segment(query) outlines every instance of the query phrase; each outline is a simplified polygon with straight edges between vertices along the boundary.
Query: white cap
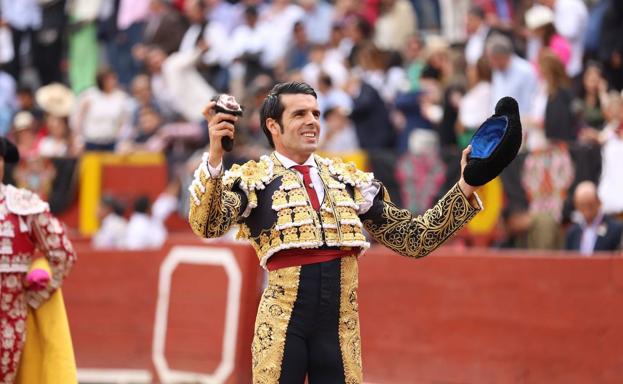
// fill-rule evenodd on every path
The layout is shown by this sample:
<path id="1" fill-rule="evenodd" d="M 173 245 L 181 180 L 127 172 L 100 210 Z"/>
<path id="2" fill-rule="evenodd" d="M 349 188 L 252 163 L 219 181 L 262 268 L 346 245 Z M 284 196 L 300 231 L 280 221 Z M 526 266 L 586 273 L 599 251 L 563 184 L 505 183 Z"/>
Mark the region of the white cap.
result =
<path id="1" fill-rule="evenodd" d="M 537 4 L 532 7 L 526 11 L 525 15 L 525 19 L 526 25 L 529 29 L 536 29 L 551 23 L 554 23 L 554 13 L 549 7 L 542 5 Z"/>

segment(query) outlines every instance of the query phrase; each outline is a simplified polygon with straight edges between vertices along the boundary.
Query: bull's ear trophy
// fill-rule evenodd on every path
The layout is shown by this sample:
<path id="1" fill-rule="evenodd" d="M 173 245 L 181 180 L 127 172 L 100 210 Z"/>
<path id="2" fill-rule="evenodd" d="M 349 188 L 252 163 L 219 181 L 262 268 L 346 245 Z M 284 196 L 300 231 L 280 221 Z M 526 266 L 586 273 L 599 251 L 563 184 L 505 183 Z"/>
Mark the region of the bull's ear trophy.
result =
<path id="1" fill-rule="evenodd" d="M 477 130 L 471 140 L 472 148 L 463 175 L 465 182 L 472 186 L 482 186 L 500 174 L 505 167 L 509 165 L 516 156 L 522 143 L 522 130 L 517 101 L 511 97 L 504 97 L 497 102 L 494 115 L 487 119 Z"/>
<path id="2" fill-rule="evenodd" d="M 241 107 L 233 96 L 226 94 L 221 94 L 212 98 L 212 101 L 216 101 L 215 112 L 219 113 L 223 113 L 230 114 L 236 116 L 241 116 L 243 112 L 243 108 Z M 233 148 L 234 140 L 231 138 L 226 136 L 222 138 L 222 147 L 225 151 L 230 152 Z"/>

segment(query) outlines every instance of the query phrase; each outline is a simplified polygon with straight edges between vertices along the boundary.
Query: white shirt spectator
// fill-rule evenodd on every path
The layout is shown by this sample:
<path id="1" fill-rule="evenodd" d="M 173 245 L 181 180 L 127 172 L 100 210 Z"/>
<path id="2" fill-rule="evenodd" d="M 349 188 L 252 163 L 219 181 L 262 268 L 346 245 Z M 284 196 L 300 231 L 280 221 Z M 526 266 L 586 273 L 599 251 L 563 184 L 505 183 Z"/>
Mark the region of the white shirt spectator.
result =
<path id="1" fill-rule="evenodd" d="M 132 24 L 146 20 L 149 12 L 149 5 L 151 0 L 120 0 L 117 21 L 117 25 L 120 30 L 125 30 L 131 26 Z"/>
<path id="2" fill-rule="evenodd" d="M 193 52 L 176 52 L 172 54 L 164 61 L 162 69 L 164 83 L 167 87 L 167 91 L 173 99 L 173 106 L 176 112 L 180 113 L 187 121 L 196 122 L 203 120 L 203 110 L 205 106 L 217 92 L 206 82 L 195 68 L 195 64 L 199 57 L 199 49 Z M 154 87 L 154 94 L 156 90 Z"/>
<path id="3" fill-rule="evenodd" d="M 14 109 L 17 107 L 16 98 L 16 83 L 13 77 L 4 71 L 0 71 L 0 108 L 9 108 Z"/>
<path id="4" fill-rule="evenodd" d="M 536 94 L 538 81 L 533 66 L 527 61 L 513 54 L 506 70 L 502 71 L 498 70 L 493 70 L 492 81 L 492 87 L 491 110 L 494 110 L 495 104 L 500 99 L 506 96 L 510 96 L 516 99 L 519 105 L 520 115 L 527 115 L 530 111 L 534 98 Z"/>
<path id="5" fill-rule="evenodd" d="M 302 20 L 304 24 L 307 37 L 310 43 L 315 44 L 323 44 L 327 43 L 329 39 L 334 18 L 334 7 L 326 2 L 325 0 L 305 0 L 308 2 L 315 2 L 315 3 L 310 10 L 306 10 Z"/>
<path id="6" fill-rule="evenodd" d="M 620 192 L 623 191 L 623 169 L 620 164 L 621 158 L 623 158 L 623 139 L 613 133 L 602 147 L 602 172 L 600 182 L 598 188 L 598 192 L 602 205 L 602 209 L 605 214 L 617 214 L 623 212 L 623 194 Z"/>
<path id="7" fill-rule="evenodd" d="M 482 56 L 484 52 L 486 39 L 490 30 L 490 29 L 487 25 L 483 23 L 474 34 L 469 37 L 465 49 L 465 57 L 467 64 L 472 65 L 476 65 L 476 63 Z"/>
<path id="8" fill-rule="evenodd" d="M 267 44 L 269 31 L 267 29 L 267 25 L 258 23 L 253 28 L 246 24 L 241 25 L 235 29 L 229 43 L 229 49 L 230 61 L 240 57 L 245 54 L 261 54 Z"/>
<path id="9" fill-rule="evenodd" d="M 37 0 L 2 0 L 0 6 L 0 13 L 5 21 L 14 28 L 23 31 L 29 29 L 38 29 L 41 27 L 42 17 L 41 9 Z"/>
<path id="10" fill-rule="evenodd" d="M 229 63 L 229 41 L 225 28 L 219 23 L 213 22 L 209 22 L 203 33 L 203 38 L 210 48 L 203 54 L 202 61 L 208 65 L 217 65 L 215 64 L 226 65 Z M 179 48 L 179 52 L 193 52 L 196 48 L 196 44 L 202 27 L 198 24 L 193 24 L 187 30 L 183 37 Z"/>
<path id="11" fill-rule="evenodd" d="M 265 24 L 268 32 L 267 41 L 271 42 L 267 45 L 264 53 L 263 64 L 273 66 L 283 58 L 287 50 L 288 44 L 291 39 L 293 28 L 295 23 L 303 18 L 304 13 L 301 7 L 291 4 L 280 10 L 276 10 L 270 6 L 260 17 L 260 23 Z"/>
<path id="12" fill-rule="evenodd" d="M 97 249 L 117 249 L 122 248 L 124 244 L 127 226 L 127 221 L 125 218 L 114 213 L 110 213 L 103 219 L 99 229 L 92 239 L 93 247 Z"/>
<path id="13" fill-rule="evenodd" d="M 83 140 L 87 142 L 102 144 L 116 142 L 126 115 L 126 106 L 128 95 L 124 92 L 119 90 L 115 90 L 109 93 L 104 93 L 96 87 L 86 91 L 81 101 L 80 111 L 84 107 L 84 116 L 82 116 L 82 124 L 80 128 Z"/>
<path id="14" fill-rule="evenodd" d="M 482 81 L 478 83 L 464 95 L 459 104 L 459 120 L 462 126 L 466 128 L 473 129 L 477 128 L 491 115 L 493 111 L 491 108 L 491 84 L 487 81 Z"/>
<path id="15" fill-rule="evenodd" d="M 556 0 L 554 7 L 554 22 L 556 29 L 559 34 L 567 39 L 571 46 L 571 56 L 566 68 L 569 76 L 573 77 L 579 74 L 582 70 L 582 61 L 584 50 L 585 35 L 588 23 L 588 11 L 585 4 L 582 0 Z"/>
<path id="16" fill-rule="evenodd" d="M 127 226 L 125 239 L 124 242 L 124 248 L 131 250 L 152 249 L 158 248 L 162 246 L 166 239 L 166 231 L 158 221 L 153 219 L 150 215 L 144 213 L 134 212 L 131 216 Z"/>

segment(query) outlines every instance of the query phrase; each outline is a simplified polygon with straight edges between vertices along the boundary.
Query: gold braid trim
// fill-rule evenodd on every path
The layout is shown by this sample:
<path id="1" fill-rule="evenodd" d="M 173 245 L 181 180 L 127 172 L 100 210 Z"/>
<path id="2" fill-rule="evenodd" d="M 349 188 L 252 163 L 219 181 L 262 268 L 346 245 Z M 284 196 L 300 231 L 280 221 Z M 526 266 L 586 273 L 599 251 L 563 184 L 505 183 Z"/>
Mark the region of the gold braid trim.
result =
<path id="1" fill-rule="evenodd" d="M 409 257 L 424 257 L 434 250 L 468 222 L 479 212 L 480 208 L 474 208 L 456 184 L 438 203 L 420 216 L 413 216 L 408 210 L 398 208 L 392 203 L 384 201 L 381 217 L 366 219 L 363 224 L 367 230 L 377 241 L 400 254 Z"/>
<path id="2" fill-rule="evenodd" d="M 218 237 L 224 234 L 236 221 L 240 211 L 241 204 L 241 199 L 239 195 L 233 192 L 223 189 L 222 177 L 211 178 L 204 171 L 203 173 L 199 168 L 195 175 L 196 180 L 191 186 L 191 196 L 189 216 L 189 221 L 191 228 L 196 235 L 209 238 Z"/>
<path id="3" fill-rule="evenodd" d="M 362 383 L 362 369 L 361 346 L 358 306 L 357 300 L 358 278 L 358 268 L 356 255 L 341 258 L 341 283 L 339 325 L 339 340 L 344 370 L 345 384 L 358 384 Z"/>
<path id="4" fill-rule="evenodd" d="M 301 266 L 295 266 L 276 270 L 269 272 L 269 279 L 268 286 L 263 293 L 256 317 L 254 338 L 252 344 L 252 367 L 254 384 L 278 384 L 280 378 L 286 338 L 286 333 L 298 292 Z"/>

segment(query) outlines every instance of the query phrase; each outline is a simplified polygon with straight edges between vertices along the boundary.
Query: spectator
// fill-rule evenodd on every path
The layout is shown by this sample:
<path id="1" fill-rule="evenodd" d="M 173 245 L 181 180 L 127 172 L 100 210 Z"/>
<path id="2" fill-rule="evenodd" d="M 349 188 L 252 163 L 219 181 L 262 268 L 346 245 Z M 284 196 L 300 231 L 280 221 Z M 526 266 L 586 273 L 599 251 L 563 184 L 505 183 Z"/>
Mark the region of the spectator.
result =
<path id="1" fill-rule="evenodd" d="M 623 2 L 613 0 L 609 2 L 608 8 L 604 16 L 601 28 L 601 38 L 598 53 L 598 57 L 604 68 L 604 76 L 607 80 L 610 87 L 620 92 L 623 88 L 623 39 L 620 38 L 623 36 Z"/>
<path id="2" fill-rule="evenodd" d="M 302 18 L 304 13 L 302 8 L 297 5 L 292 4 L 291 0 L 273 0 L 270 5 L 260 17 L 260 22 L 267 24 L 267 40 L 272 44 L 267 44 L 264 51 L 264 62 L 272 67 L 284 58 L 289 42 L 291 40 L 294 24 Z"/>
<path id="3" fill-rule="evenodd" d="M 116 74 L 110 70 L 102 70 L 97 77 L 97 86 L 84 93 L 81 97 L 76 123 L 76 130 L 81 136 L 85 151 L 113 151 L 120 135 L 121 129 L 127 118 L 126 106 L 127 102 L 127 94 L 119 88 Z"/>
<path id="4" fill-rule="evenodd" d="M 380 11 L 380 15 L 375 24 L 374 41 L 375 45 L 381 49 L 397 51 L 403 47 L 409 37 L 415 33 L 417 29 L 417 18 L 411 2 L 407 0 L 382 0 L 379 5 Z"/>
<path id="5" fill-rule="evenodd" d="M 604 142 L 602 149 L 602 172 L 598 189 L 600 199 L 602 203 L 602 209 L 605 214 L 619 214 L 623 213 L 623 196 L 620 191 L 623 191 L 623 169 L 621 166 L 621 158 L 623 158 L 623 100 L 621 96 L 618 92 L 613 92 L 608 96 L 606 105 L 604 107 L 604 115 L 607 122 L 600 139 Z"/>
<path id="6" fill-rule="evenodd" d="M 323 72 L 320 72 L 317 79 L 317 92 L 319 108 L 322 115 L 331 107 L 338 107 L 349 112 L 352 108 L 352 100 L 347 93 L 340 88 L 335 86 L 331 77 L 327 74 Z M 321 138 L 323 134 L 321 130 Z"/>
<path id="7" fill-rule="evenodd" d="M 111 5 L 107 13 L 102 10 L 100 12 L 100 21 L 98 31 L 98 37 L 104 41 L 108 62 L 113 70 L 117 73 L 120 83 L 124 86 L 128 86 L 139 71 L 139 62 L 134 58 L 133 53 L 134 48 L 143 42 L 143 33 L 149 12 L 150 4 L 151 0 L 119 0 L 117 1 L 110 1 Z"/>
<path id="8" fill-rule="evenodd" d="M 588 12 L 584 1 L 580 0 L 538 0 L 544 5 L 552 9 L 554 13 L 554 22 L 555 28 L 561 36 L 565 38 L 571 46 L 571 54 L 567 68 L 567 74 L 572 78 L 578 75 L 582 72 L 582 62 L 584 50 L 585 35 L 588 23 Z"/>
<path id="9" fill-rule="evenodd" d="M 582 77 L 581 87 L 578 93 L 575 103 L 581 114 L 583 128 L 589 128 L 595 131 L 599 131 L 603 128 L 604 122 L 602 107 L 607 97 L 607 89 L 608 85 L 602 74 L 601 66 L 596 62 L 589 62 L 586 67 Z"/>
<path id="10" fill-rule="evenodd" d="M 507 37 L 499 34 L 496 34 L 491 36 L 487 42 L 486 51 L 488 61 L 493 71 L 492 80 L 492 85 L 491 110 L 494 110 L 494 106 L 497 101 L 503 97 L 510 96 L 516 99 L 518 103 L 521 117 L 527 116 L 532 104 L 537 91 L 537 78 L 533 68 L 527 61 L 514 54 L 511 40 Z"/>
<path id="11" fill-rule="evenodd" d="M 568 143 L 574 141 L 577 136 L 577 125 L 571 110 L 572 95 L 569 89 L 569 80 L 566 74 L 563 64 L 553 52 L 546 50 L 541 53 L 539 60 L 539 64 L 546 87 L 547 99 L 543 124 L 543 127 L 546 138 L 550 141 L 562 141 Z"/>
<path id="12" fill-rule="evenodd" d="M 101 200 L 98 208 L 97 215 L 100 222 L 100 227 L 92 239 L 92 244 L 95 249 L 119 249 L 123 247 L 128 223 L 124 216 L 125 206 L 116 198 L 109 195 L 104 195 Z"/>
<path id="13" fill-rule="evenodd" d="M 154 46 L 160 48 L 168 55 L 178 50 L 184 34 L 187 29 L 187 23 L 179 12 L 171 6 L 167 0 L 151 0 L 150 7 L 151 12 L 147 20 L 143 36 L 143 46 Z M 139 45 L 139 52 L 141 47 Z"/>
<path id="14" fill-rule="evenodd" d="M 39 142 L 38 149 L 39 155 L 43 157 L 54 158 L 61 158 L 69 156 L 76 156 L 78 151 L 76 147 L 68 125 L 68 119 L 65 117 L 60 117 L 48 114 L 47 114 L 44 120 L 44 127 L 47 134 L 42 137 Z"/>
<path id="15" fill-rule="evenodd" d="M 465 49 L 465 58 L 468 65 L 473 66 L 477 65 L 477 61 L 482 57 L 484 53 L 486 40 L 491 30 L 486 21 L 484 10 L 478 6 L 474 6 L 470 8 L 467 17 L 467 30 L 468 38 Z"/>
<path id="16" fill-rule="evenodd" d="M 558 33 L 554 24 L 554 14 L 552 10 L 545 6 L 536 4 L 525 13 L 526 25 L 529 29 L 534 47 L 533 52 L 529 53 L 529 59 L 536 63 L 541 51 L 546 48 L 555 54 L 562 62 L 567 67 L 569 67 L 571 52 L 571 47 L 568 41 L 560 35 Z"/>
<path id="17" fill-rule="evenodd" d="M 601 203 L 597 194 L 597 189 L 594 183 L 588 181 L 584 181 L 577 186 L 574 193 L 574 203 L 577 214 L 577 222 L 569 230 L 566 237 L 565 249 L 570 250 L 578 251 L 585 256 L 590 256 L 596 251 L 613 251 L 621 249 L 623 237 L 623 225 L 617 220 L 604 214 L 601 209 Z"/>
<path id="18" fill-rule="evenodd" d="M 415 129 L 409 136 L 409 152 L 401 156 L 396 167 L 396 177 L 400 187 L 401 198 L 403 206 L 415 214 L 420 214 L 434 204 L 434 200 L 438 195 L 445 180 L 446 167 L 441 159 L 440 152 L 439 137 L 435 131 L 423 129 Z"/>
<path id="19" fill-rule="evenodd" d="M 490 106 L 492 104 L 491 95 L 491 69 L 485 57 L 481 57 L 474 67 L 468 67 L 468 80 L 470 84 L 470 89 L 463 97 L 460 102 L 459 106 L 457 130 L 457 143 L 461 149 L 466 148 L 476 130 L 492 113 Z"/>
<path id="20" fill-rule="evenodd" d="M 332 27 L 332 23 L 334 19 L 334 7 L 325 0 L 299 0 L 299 4 L 302 8 L 304 12 L 302 19 L 306 33 L 311 44 L 324 44 L 328 43 Z"/>
<path id="21" fill-rule="evenodd" d="M 15 99 L 16 91 L 15 93 L 16 84 L 14 79 L 7 73 L 0 69 L 0 136 L 4 136 L 10 130 L 11 118 L 16 107 Z"/>
<path id="22" fill-rule="evenodd" d="M 39 157 L 39 139 L 37 135 L 37 131 L 38 127 L 34 118 L 30 112 L 26 111 L 21 111 L 16 114 L 13 120 L 13 128 L 12 132 L 15 139 L 15 144 L 18 149 L 22 159 L 34 159 Z"/>
<path id="23" fill-rule="evenodd" d="M 125 139 L 135 134 L 135 128 L 138 124 L 139 117 L 139 113 L 142 108 L 148 107 L 160 112 L 160 107 L 153 94 L 151 88 L 150 79 L 148 75 L 140 74 L 133 79 L 131 85 L 131 97 L 127 99 L 128 103 L 127 104 L 129 119 L 126 120 L 126 124 L 121 135 L 122 139 Z"/>
<path id="24" fill-rule="evenodd" d="M 148 196 L 140 196 L 134 201 L 133 208 L 133 212 L 130 217 L 125 234 L 124 244 L 124 248 L 131 250 L 153 249 L 161 247 L 166 239 L 166 231 L 160 222 L 153 219 L 150 213 L 150 202 Z"/>
<path id="25" fill-rule="evenodd" d="M 319 145 L 319 150 L 336 154 L 353 152 L 359 149 L 356 132 L 348 118 L 348 111 L 338 107 L 330 107 L 323 113 L 323 118 L 325 123 L 323 127 L 325 132 Z"/>
<path id="26" fill-rule="evenodd" d="M 0 4 L 0 12 L 2 24 L 9 26 L 11 31 L 13 56 L 11 61 L 7 64 L 7 71 L 15 80 L 17 84 L 21 84 L 21 75 L 23 68 L 21 49 L 22 41 L 29 41 L 33 43 L 30 48 L 29 53 L 33 59 L 36 57 L 37 45 L 38 39 L 34 37 L 41 28 L 42 22 L 42 13 L 40 5 L 37 0 L 27 0 L 15 1 L 3 0 Z M 47 63 L 34 59 L 38 72 L 43 72 Z"/>
<path id="27" fill-rule="evenodd" d="M 405 44 L 404 49 L 402 54 L 404 62 L 404 66 L 407 76 L 409 84 L 409 91 L 415 91 L 419 90 L 420 84 L 420 77 L 425 66 L 424 49 L 424 43 L 419 35 L 414 35 L 409 38 Z"/>
<path id="28" fill-rule="evenodd" d="M 312 47 L 307 38 L 306 31 L 302 22 L 299 21 L 294 24 L 293 29 L 291 42 L 285 54 L 284 63 L 285 61 L 285 70 L 288 72 L 301 70 L 309 61 Z M 322 49 L 320 46 L 315 49 Z"/>
<path id="29" fill-rule="evenodd" d="M 347 90 L 353 100 L 353 108 L 351 112 L 350 117 L 355 126 L 359 143 L 362 149 L 369 150 L 388 148 L 392 148 L 394 144 L 395 133 L 389 116 L 389 112 L 384 101 L 374 87 L 364 81 L 357 78 L 352 78 L 347 85 Z"/>
<path id="30" fill-rule="evenodd" d="M 217 21 L 212 19 L 208 21 L 205 16 L 206 12 L 205 3 L 201 0 L 190 0 L 185 2 L 184 9 L 185 15 L 191 24 L 184 34 L 178 52 L 194 55 L 198 49 L 202 51 L 202 57 L 195 62 L 197 69 L 207 82 L 222 92 L 228 91 L 228 85 L 229 77 L 227 69 L 230 58 L 227 31 L 223 25 Z M 217 10 L 230 5 L 224 3 L 214 4 Z"/>

